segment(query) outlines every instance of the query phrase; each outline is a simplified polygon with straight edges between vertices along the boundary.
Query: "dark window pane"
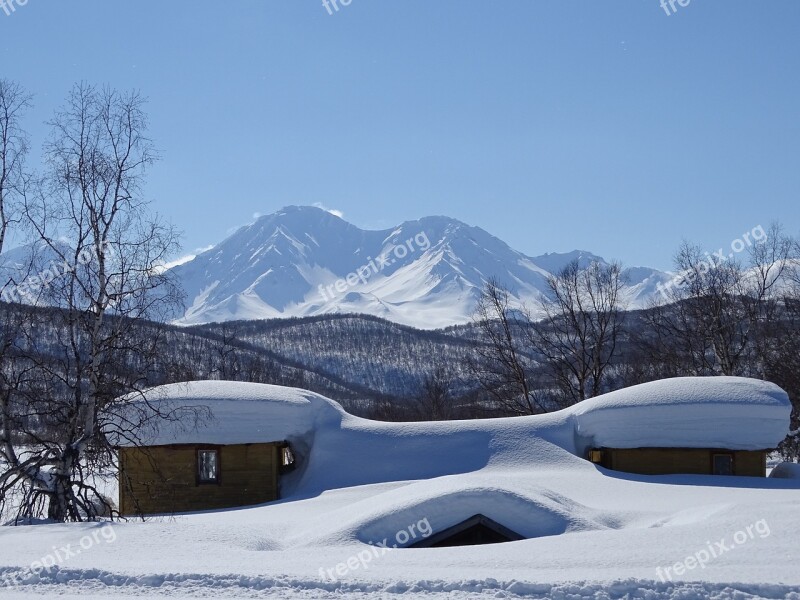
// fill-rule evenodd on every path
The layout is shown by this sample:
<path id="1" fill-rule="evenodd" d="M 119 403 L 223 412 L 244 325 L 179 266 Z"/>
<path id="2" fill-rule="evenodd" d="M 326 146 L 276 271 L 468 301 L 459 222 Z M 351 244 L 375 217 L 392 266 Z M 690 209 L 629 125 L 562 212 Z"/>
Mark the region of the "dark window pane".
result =
<path id="1" fill-rule="evenodd" d="M 732 455 L 726 454 L 715 454 L 713 457 L 713 473 L 716 475 L 733 475 L 733 459 Z"/>

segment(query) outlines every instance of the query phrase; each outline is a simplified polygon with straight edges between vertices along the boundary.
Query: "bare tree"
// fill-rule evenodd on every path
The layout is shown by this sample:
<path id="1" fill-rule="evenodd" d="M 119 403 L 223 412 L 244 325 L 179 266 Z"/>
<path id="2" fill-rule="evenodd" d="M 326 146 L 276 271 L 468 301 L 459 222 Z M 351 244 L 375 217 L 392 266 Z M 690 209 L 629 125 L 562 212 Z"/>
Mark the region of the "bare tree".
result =
<path id="1" fill-rule="evenodd" d="M 777 330 L 782 328 L 784 310 L 781 298 L 792 242 L 777 225 L 772 225 L 763 238 L 749 248 L 747 265 L 732 258 L 719 259 L 686 242 L 681 245 L 674 260 L 678 275 L 663 292 L 664 298 L 655 300 L 647 316 L 653 339 L 663 356 L 669 356 L 680 374 L 762 376 L 764 361 L 774 352 Z"/>
<path id="2" fill-rule="evenodd" d="M 473 322 L 479 334 L 472 353 L 467 357 L 467 370 L 490 400 L 492 405 L 505 414 L 520 415 L 546 412 L 547 408 L 531 384 L 530 377 L 536 365 L 530 349 L 525 349 L 526 336 L 525 331 L 530 324 L 524 311 L 512 308 L 508 291 L 493 278 L 485 283 L 473 316 Z"/>
<path id="3" fill-rule="evenodd" d="M 518 309 L 511 308 L 508 291 L 494 281 L 488 282 L 479 301 L 474 319 L 480 335 L 473 354 L 468 360 L 469 370 L 484 391 L 500 407 L 509 414 L 533 414 L 558 409 L 611 389 L 611 373 L 624 323 L 625 304 L 623 296 L 624 280 L 620 264 L 593 263 L 582 269 L 577 261 L 572 261 L 559 272 L 547 277 L 548 293 L 542 296 L 534 312 L 524 305 Z"/>
<path id="4" fill-rule="evenodd" d="M 25 169 L 25 161 L 29 147 L 28 137 L 22 126 L 24 115 L 31 105 L 31 97 L 19 84 L 0 78 L 0 255 L 4 251 L 12 226 L 19 223 L 22 205 L 29 179 Z M 13 453 L 12 439 L 16 434 L 12 417 L 14 413 L 14 396 L 27 377 L 27 368 L 16 360 L 16 342 L 24 311 L 5 305 L 0 308 L 0 460 L 8 461 L 8 456 Z M 0 300 L 16 299 L 15 278 L 20 271 L 12 266 L 0 265 Z M 17 477 L 0 474 L 0 502 L 4 502 L 6 488 L 24 483 Z M 27 484 L 22 490 L 24 494 L 32 488 Z"/>
<path id="5" fill-rule="evenodd" d="M 781 445 L 779 449 L 785 459 L 800 462 L 800 239 L 792 239 L 791 244 L 790 259 L 786 261 L 785 276 L 779 287 L 782 300 L 776 326 L 770 327 L 768 338 L 759 344 L 758 354 L 764 366 L 765 378 L 778 384 L 787 392 L 793 405 L 791 420 L 791 433 Z"/>
<path id="6" fill-rule="evenodd" d="M 11 225 L 19 222 L 20 210 L 30 179 L 25 169 L 25 162 L 29 148 L 28 136 L 22 126 L 22 120 L 26 112 L 31 106 L 32 98 L 19 84 L 0 78 L 0 254 L 4 251 Z M 6 279 L 0 281 L 0 293 L 5 292 L 10 282 Z"/>
<path id="7" fill-rule="evenodd" d="M 158 328 L 137 326 L 145 319 L 161 320 L 180 296 L 161 266 L 176 248 L 176 232 L 151 213 L 141 196 L 145 172 L 156 158 L 151 143 L 145 136 L 147 123 L 142 98 L 136 93 L 123 94 L 82 84 L 74 87 L 64 108 L 51 120 L 52 135 L 45 148 L 48 171 L 39 194 L 25 203 L 26 220 L 46 248 L 51 260 L 38 277 L 39 302 L 61 307 L 45 327 L 50 336 L 42 335 L 43 323 L 29 322 L 18 345 L 25 360 L 21 362 L 28 383 L 5 408 L 0 441 L 5 469 L 0 478 L 4 498 L 15 485 L 25 490 L 20 516 L 35 517 L 41 513 L 56 521 L 91 519 L 111 509 L 95 481 L 113 465 L 115 456 L 108 434 L 135 439 L 139 422 L 117 420 L 121 395 L 142 392 L 162 342 Z M 174 413 L 164 414 L 151 405 L 155 417 L 174 418 Z"/>
<path id="8" fill-rule="evenodd" d="M 235 327 L 231 326 L 227 323 L 223 323 L 215 334 L 213 341 L 212 351 L 209 356 L 210 365 L 209 368 L 209 378 L 213 379 L 230 380 L 237 380 L 242 369 L 241 368 L 239 350 L 237 346 L 238 338 Z"/>
<path id="9" fill-rule="evenodd" d="M 572 404 L 608 391 L 610 387 L 609 377 L 624 323 L 625 304 L 622 295 L 624 280 L 619 263 L 605 264 L 594 262 L 583 269 L 575 259 L 560 271 L 548 277 L 548 294 L 541 299 L 539 307 L 543 317 L 528 328 L 530 345 L 542 355 L 545 369 L 560 392 L 560 406 Z"/>
<path id="10" fill-rule="evenodd" d="M 424 420 L 450 420 L 456 417 L 455 401 L 452 391 L 453 381 L 447 370 L 441 365 L 434 368 L 432 372 L 426 375 L 423 381 L 420 392 L 416 398 L 415 407 L 418 417 Z"/>

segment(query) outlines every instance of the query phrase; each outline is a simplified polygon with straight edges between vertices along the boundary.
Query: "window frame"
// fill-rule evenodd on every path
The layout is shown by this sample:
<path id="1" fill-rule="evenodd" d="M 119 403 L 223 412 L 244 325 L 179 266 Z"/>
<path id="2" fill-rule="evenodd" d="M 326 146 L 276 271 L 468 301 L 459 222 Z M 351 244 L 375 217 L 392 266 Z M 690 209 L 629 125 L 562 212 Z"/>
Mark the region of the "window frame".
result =
<path id="1" fill-rule="evenodd" d="M 215 446 L 206 446 L 202 447 L 197 447 L 195 454 L 195 472 L 196 484 L 197 486 L 206 485 L 221 485 L 222 465 L 222 456 L 221 447 Z M 202 477 L 200 469 L 201 461 L 200 457 L 202 452 L 214 452 L 216 455 L 216 478 L 212 479 L 206 479 Z"/>
<path id="2" fill-rule="evenodd" d="M 735 457 L 733 452 L 719 451 L 711 451 L 711 474 L 716 476 L 720 476 L 724 477 L 729 476 L 733 476 L 736 474 L 735 465 Z M 728 474 L 718 473 L 716 469 L 716 458 L 719 456 L 728 458 L 730 461 L 730 473 Z"/>

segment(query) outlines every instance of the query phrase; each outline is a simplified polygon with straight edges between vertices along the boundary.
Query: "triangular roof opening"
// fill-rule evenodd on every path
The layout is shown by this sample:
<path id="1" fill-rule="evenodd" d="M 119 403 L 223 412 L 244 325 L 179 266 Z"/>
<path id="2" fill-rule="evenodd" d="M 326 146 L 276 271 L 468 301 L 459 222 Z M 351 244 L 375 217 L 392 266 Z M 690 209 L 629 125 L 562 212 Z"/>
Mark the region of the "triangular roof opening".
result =
<path id="1" fill-rule="evenodd" d="M 526 538 L 512 530 L 481 514 L 477 514 L 462 522 L 439 532 L 435 533 L 411 546 L 411 548 L 447 547 L 500 543 L 521 540 Z"/>

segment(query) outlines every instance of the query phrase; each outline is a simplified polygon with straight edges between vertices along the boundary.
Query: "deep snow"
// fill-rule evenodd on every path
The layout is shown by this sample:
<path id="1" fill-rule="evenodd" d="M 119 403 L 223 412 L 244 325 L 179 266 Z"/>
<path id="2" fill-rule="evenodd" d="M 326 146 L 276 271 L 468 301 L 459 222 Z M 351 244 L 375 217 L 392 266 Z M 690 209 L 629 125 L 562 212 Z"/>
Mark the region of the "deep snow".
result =
<path id="1" fill-rule="evenodd" d="M 682 379 L 590 400 L 572 409 L 542 416 L 440 423 L 379 423 L 350 416 L 335 403 L 310 392 L 250 384 L 202 383 L 172 387 L 163 392 L 176 403 L 192 398 L 215 406 L 217 441 L 279 436 L 292 439 L 302 459 L 300 467 L 285 483 L 284 500 L 262 506 L 113 524 L 113 532 L 39 577 L 29 571 L 30 564 L 72 543 L 72 548 L 103 525 L 50 525 L 1 529 L 0 560 L 6 574 L 21 573 L 19 587 L 0 590 L 0 597 L 68 594 L 92 597 L 122 596 L 332 598 L 388 597 L 679 598 L 800 598 L 800 480 L 697 476 L 637 476 L 606 471 L 576 456 L 591 435 L 620 420 L 638 433 L 652 418 L 644 406 L 667 402 L 686 425 L 694 418 L 713 431 L 714 419 L 730 411 L 739 415 L 738 433 L 744 445 L 761 443 L 778 434 L 779 414 L 788 414 L 785 396 L 776 387 L 751 380 L 721 378 L 712 380 Z M 461 548 L 384 550 L 375 544 L 406 546 L 426 532 L 442 530 L 480 512 L 532 539 L 505 544 Z M 179 441 L 207 439 L 201 432 L 163 430 L 154 435 L 187 435 Z M 725 439 L 737 432 L 733 420 L 722 426 Z M 691 435 L 720 436 L 697 427 Z M 612 434 L 624 437 L 625 427 Z"/>

